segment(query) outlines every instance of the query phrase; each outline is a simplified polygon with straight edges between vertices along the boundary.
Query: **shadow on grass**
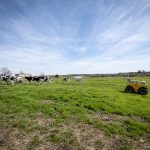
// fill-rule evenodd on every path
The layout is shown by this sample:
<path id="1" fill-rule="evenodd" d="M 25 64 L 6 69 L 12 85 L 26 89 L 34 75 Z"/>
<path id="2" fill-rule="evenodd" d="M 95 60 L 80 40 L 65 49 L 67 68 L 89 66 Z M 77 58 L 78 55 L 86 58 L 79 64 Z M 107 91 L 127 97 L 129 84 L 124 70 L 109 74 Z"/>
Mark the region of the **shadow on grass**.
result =
<path id="1" fill-rule="evenodd" d="M 120 91 L 118 92 L 127 94 L 138 95 L 142 95 L 137 92 L 128 93 L 124 91 Z"/>

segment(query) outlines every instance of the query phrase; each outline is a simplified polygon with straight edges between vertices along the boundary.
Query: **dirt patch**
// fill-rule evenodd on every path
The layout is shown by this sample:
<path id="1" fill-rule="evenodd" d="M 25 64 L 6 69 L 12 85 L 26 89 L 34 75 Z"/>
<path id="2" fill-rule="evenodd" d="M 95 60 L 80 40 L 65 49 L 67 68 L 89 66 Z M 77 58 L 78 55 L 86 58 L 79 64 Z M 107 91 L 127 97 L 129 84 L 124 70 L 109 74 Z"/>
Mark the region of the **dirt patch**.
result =
<path id="1" fill-rule="evenodd" d="M 52 100 L 41 100 L 40 103 L 49 105 L 54 104 L 54 101 Z"/>
<path id="2" fill-rule="evenodd" d="M 92 150 L 111 150 L 124 149 L 145 150 L 150 149 L 150 141 L 144 138 L 139 138 L 141 139 L 136 140 L 118 135 L 109 136 L 104 133 L 106 132 L 101 131 L 98 129 L 90 125 L 81 122 L 77 123 L 70 121 L 56 127 L 53 123 L 53 120 L 47 116 L 41 113 L 38 113 L 34 116 L 36 116 L 33 121 L 35 121 L 38 125 L 42 127 L 31 132 L 26 132 L 21 130 L 17 128 L 10 127 L 0 128 L 0 149 L 5 150 L 11 149 L 12 150 L 20 150 L 20 149 L 24 150 L 28 149 L 43 150 L 71 150 L 69 149 L 75 150 L 79 149 Z M 55 135 L 57 136 L 53 136 L 53 141 L 52 141 L 48 139 L 50 135 Z M 115 119 L 119 121 L 119 120 L 123 118 L 115 118 L 116 116 L 112 119 L 114 121 Z M 105 121 L 111 121 L 109 120 L 105 119 L 107 120 Z"/>
<path id="3" fill-rule="evenodd" d="M 38 128 L 36 128 L 32 131 L 28 132 L 23 130 L 24 129 L 19 129 L 16 127 L 9 126 L 1 128 L 0 129 L 0 149 L 5 150 L 11 149 L 12 150 L 20 150 L 20 149 L 24 150 L 29 149 L 33 149 L 43 141 L 43 140 L 49 133 L 48 129 L 52 127 L 50 126 L 53 126 L 53 122 L 51 118 L 48 117 L 41 113 L 36 113 L 32 119 L 32 121 L 30 117 L 29 121 L 30 119 L 33 123 L 33 127 L 35 125 L 37 125 Z M 32 126 L 31 127 L 32 129 Z"/>
<path id="4" fill-rule="evenodd" d="M 37 150 L 76 150 L 78 149 L 74 147 L 74 148 L 70 146 L 63 143 L 57 144 L 52 143 L 48 142 L 45 142 L 41 144 L 34 149 Z"/>
<path id="5" fill-rule="evenodd" d="M 135 141 L 134 140 L 133 149 L 138 150 L 150 150 L 150 141 L 148 141 L 148 140 L 144 138 L 140 138 L 139 140 Z"/>
<path id="6" fill-rule="evenodd" d="M 37 124 L 43 127 L 48 127 L 53 126 L 54 121 L 52 120 L 54 119 L 49 118 L 51 117 L 46 116 L 42 113 L 38 113 L 34 116 L 36 116 L 34 120 Z"/>
<path id="7" fill-rule="evenodd" d="M 20 131 L 16 128 L 12 128 L 8 127 L 6 128 L 1 128 L 0 131 L 1 135 L 0 133 L 0 149 L 7 150 L 9 149 L 14 150 L 18 150 L 20 149 L 25 150 L 26 148 L 27 143 L 31 140 L 30 139 L 28 136 L 24 137 L 18 136 L 20 135 Z"/>
<path id="8" fill-rule="evenodd" d="M 137 117 L 133 116 L 129 117 L 130 116 L 124 116 L 113 114 L 100 113 L 96 113 L 88 116 L 91 118 L 96 119 L 101 119 L 99 120 L 105 123 L 108 123 L 106 122 L 111 123 L 122 123 L 126 120 L 133 119 L 139 122 L 141 122 L 145 123 L 150 124 L 150 122 L 149 122 L 145 119 L 141 117 Z"/>
<path id="9" fill-rule="evenodd" d="M 30 133 L 24 133 L 22 134 L 20 130 L 16 128 L 1 128 L 0 131 L 1 132 L 0 137 L 0 149 L 5 150 L 20 150 L 35 149 L 39 149 L 43 150 L 48 149 L 53 149 L 57 146 L 52 143 L 44 141 L 49 133 L 49 131 L 44 132 L 41 130 L 37 130 Z"/>
<path id="10" fill-rule="evenodd" d="M 139 122 L 145 123 L 150 125 L 150 122 L 144 118 L 143 118 L 139 116 L 137 117 L 133 117 L 133 119 L 137 120 Z"/>
<path id="11" fill-rule="evenodd" d="M 72 128 L 74 132 L 74 134 L 78 142 L 84 149 L 88 150 L 92 150 L 103 149 L 103 150 L 116 149 L 116 143 L 115 145 L 113 144 L 115 140 L 116 141 L 120 139 L 119 138 L 118 136 L 110 137 L 106 136 L 105 133 L 93 127 L 92 127 L 89 125 L 81 123 L 77 124 L 72 124 L 72 123 L 68 125 L 67 124 L 65 128 Z"/>
<path id="12" fill-rule="evenodd" d="M 108 136 L 102 131 L 87 124 L 81 123 L 76 124 L 74 123 L 68 123 L 63 126 L 64 130 L 71 129 L 73 130 L 73 133 L 76 138 L 76 139 L 80 146 L 84 148 L 82 149 L 91 150 L 110 150 L 125 149 L 144 150 L 150 149 L 150 141 L 149 141 L 146 139 L 141 138 L 136 140 L 119 135 Z"/>
<path id="13" fill-rule="evenodd" d="M 45 142 L 41 144 L 36 147 L 35 150 L 57 150 L 58 148 L 56 145 L 49 142 Z"/>
<path id="14" fill-rule="evenodd" d="M 120 124 L 124 122 L 126 120 L 130 118 L 127 116 L 123 116 L 112 114 L 98 113 L 96 113 L 88 116 L 91 118 L 96 119 L 100 119 L 100 121 L 102 121 L 104 123 L 115 123 Z"/>

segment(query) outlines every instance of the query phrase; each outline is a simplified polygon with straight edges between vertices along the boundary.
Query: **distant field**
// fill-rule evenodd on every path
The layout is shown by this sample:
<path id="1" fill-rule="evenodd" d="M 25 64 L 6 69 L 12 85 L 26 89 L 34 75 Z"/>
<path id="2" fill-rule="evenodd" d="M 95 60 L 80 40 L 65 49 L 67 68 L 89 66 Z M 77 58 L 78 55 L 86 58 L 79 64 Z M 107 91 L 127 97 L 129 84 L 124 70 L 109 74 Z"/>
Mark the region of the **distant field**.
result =
<path id="1" fill-rule="evenodd" d="M 31 85 L 29 83 L 17 84 L 13 86 L 0 84 L 0 149 L 59 149 L 57 150 L 66 149 L 86 149 L 90 150 L 97 149 L 115 149 L 121 150 L 140 149 L 150 149 L 150 94 L 144 96 L 137 94 L 128 94 L 124 92 L 126 82 L 123 78 L 115 77 L 111 78 L 100 77 L 98 78 L 85 78 L 81 84 L 74 81 L 70 81 L 66 83 L 63 82 L 62 78 L 54 79 L 52 83 L 47 83 L 39 85 L 35 83 Z M 150 86 L 150 78 L 146 77 L 138 80 L 146 80 L 148 85 Z"/>

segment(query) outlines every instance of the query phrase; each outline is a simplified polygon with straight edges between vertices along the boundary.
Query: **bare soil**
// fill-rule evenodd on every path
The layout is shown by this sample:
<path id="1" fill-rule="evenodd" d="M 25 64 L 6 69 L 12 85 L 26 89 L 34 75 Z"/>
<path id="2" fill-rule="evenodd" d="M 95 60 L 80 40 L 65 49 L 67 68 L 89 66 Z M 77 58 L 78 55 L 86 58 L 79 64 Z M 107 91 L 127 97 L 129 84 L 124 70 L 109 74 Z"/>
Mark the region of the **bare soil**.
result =
<path id="1" fill-rule="evenodd" d="M 137 140 L 116 135 L 109 136 L 107 135 L 102 131 L 90 125 L 83 123 L 67 122 L 58 128 L 58 132 L 62 134 L 68 131 L 72 133 L 74 138 L 74 142 L 73 144 L 69 144 L 65 142 L 60 141 L 62 142 L 55 143 L 47 140 L 47 138 L 53 131 L 53 134 L 56 128 L 57 130 L 57 128 L 54 123 L 54 120 L 48 117 L 41 113 L 39 113 L 35 119 L 34 122 L 38 124 L 41 128 L 35 130 L 31 132 L 26 132 L 20 129 L 9 126 L 1 128 L 0 129 L 0 149 L 5 150 L 24 150 L 28 149 L 43 150 L 68 150 L 72 149 L 74 150 L 81 148 L 79 149 L 92 150 L 118 150 L 122 148 L 138 150 L 146 150 L 150 149 L 150 143 L 147 139 L 141 138 Z M 102 118 L 100 119 L 106 122 L 115 121 L 121 122 L 122 120 L 127 118 L 122 118 L 122 116 L 103 114 L 97 114 L 97 118 L 98 117 Z M 34 144 L 33 138 L 38 137 L 38 142 L 37 140 Z M 78 148 L 77 147 L 78 144 Z"/>

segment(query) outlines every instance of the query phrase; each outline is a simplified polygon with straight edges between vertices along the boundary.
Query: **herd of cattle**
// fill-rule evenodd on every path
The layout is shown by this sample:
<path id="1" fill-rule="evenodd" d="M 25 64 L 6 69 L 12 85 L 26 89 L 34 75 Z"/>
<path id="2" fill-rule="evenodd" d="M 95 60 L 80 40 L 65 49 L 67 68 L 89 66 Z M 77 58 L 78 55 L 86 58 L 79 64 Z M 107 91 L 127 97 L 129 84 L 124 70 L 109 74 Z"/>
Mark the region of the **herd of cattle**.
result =
<path id="1" fill-rule="evenodd" d="M 31 84 L 31 83 L 36 82 L 40 84 L 40 83 L 52 81 L 52 78 L 47 76 L 27 76 L 21 77 L 23 76 L 12 76 L 4 75 L 0 75 L 0 80 L 6 83 L 6 84 L 10 84 L 13 85 L 18 83 L 22 83 L 26 80 L 27 81 Z M 64 82 L 68 82 L 71 78 L 78 82 L 82 81 L 82 77 L 80 76 L 76 76 L 72 77 L 64 77 L 63 80 Z"/>
<path id="2" fill-rule="evenodd" d="M 26 79 L 29 83 L 33 83 L 31 82 L 35 81 L 39 83 L 42 81 L 43 82 L 51 81 L 51 78 L 46 76 L 23 76 L 25 77 L 19 76 L 15 76 L 1 75 L 0 78 L 0 80 L 6 82 L 4 83 L 8 84 L 23 83 Z"/>

